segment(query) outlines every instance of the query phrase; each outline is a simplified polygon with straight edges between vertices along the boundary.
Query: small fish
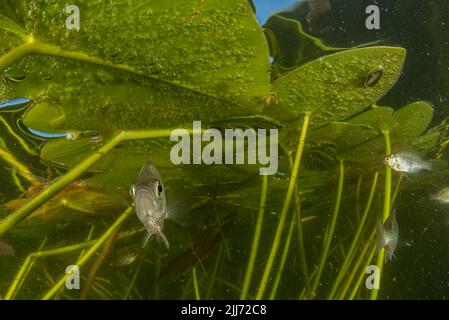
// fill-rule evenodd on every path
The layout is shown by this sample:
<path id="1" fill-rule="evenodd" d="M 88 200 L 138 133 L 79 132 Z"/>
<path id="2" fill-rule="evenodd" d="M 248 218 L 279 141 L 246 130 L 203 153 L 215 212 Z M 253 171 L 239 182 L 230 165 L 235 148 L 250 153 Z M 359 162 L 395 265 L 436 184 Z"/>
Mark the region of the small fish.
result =
<path id="1" fill-rule="evenodd" d="M 449 203 L 449 187 L 446 187 L 442 189 L 435 194 L 434 194 L 429 197 L 433 200 L 435 200 L 445 204 Z"/>
<path id="2" fill-rule="evenodd" d="M 396 247 L 398 243 L 399 235 L 399 229 L 398 224 L 396 218 L 396 214 L 394 210 L 393 212 L 383 225 L 379 220 L 377 227 L 377 246 L 379 252 L 383 247 L 385 250 L 385 262 L 393 259 Z"/>
<path id="3" fill-rule="evenodd" d="M 432 163 L 428 161 L 423 160 L 420 156 L 413 152 L 402 151 L 404 152 L 400 152 L 386 156 L 384 159 L 385 164 L 392 168 L 394 170 L 400 172 L 412 173 L 416 173 L 422 170 L 432 170 Z"/>
<path id="4" fill-rule="evenodd" d="M 139 172 L 136 182 L 130 187 L 130 193 L 135 203 L 136 213 L 139 219 L 143 224 L 148 233 L 144 241 L 144 248 L 152 235 L 159 235 L 167 249 L 169 248 L 169 243 L 162 231 L 165 219 L 167 218 L 167 210 L 165 192 L 165 188 L 160 174 L 151 161 L 148 161 L 146 165 Z"/>
<path id="5" fill-rule="evenodd" d="M 136 252 L 129 252 L 125 254 L 122 254 L 114 258 L 111 263 L 112 266 L 121 267 L 129 266 L 135 262 L 138 256 L 138 253 Z"/>
<path id="6" fill-rule="evenodd" d="M 10 256 L 15 254 L 15 251 L 13 247 L 6 243 L 2 241 L 0 241 L 0 256 L 4 255 L 8 255 Z"/>

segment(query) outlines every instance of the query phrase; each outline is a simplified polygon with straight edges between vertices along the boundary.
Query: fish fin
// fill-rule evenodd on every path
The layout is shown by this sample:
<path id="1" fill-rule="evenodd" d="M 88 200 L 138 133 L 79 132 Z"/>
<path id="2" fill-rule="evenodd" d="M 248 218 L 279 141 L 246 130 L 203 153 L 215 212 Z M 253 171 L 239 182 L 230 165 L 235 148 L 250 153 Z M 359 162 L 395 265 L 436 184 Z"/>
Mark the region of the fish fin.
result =
<path id="1" fill-rule="evenodd" d="M 191 193 L 183 184 L 178 181 L 176 185 L 173 183 L 166 183 L 170 186 L 167 188 L 166 186 L 167 192 L 166 194 L 167 198 L 167 219 L 171 220 L 176 223 L 184 227 L 185 227 L 191 224 L 191 220 L 189 217 Z"/>
<path id="2" fill-rule="evenodd" d="M 166 237 L 163 232 L 161 232 L 157 235 L 161 238 L 164 245 L 167 250 L 169 250 L 170 247 L 168 239 Z"/>
<path id="3" fill-rule="evenodd" d="M 152 234 L 151 233 L 147 233 L 144 238 L 142 245 L 142 248 L 145 248 L 146 247 L 148 243 L 150 238 L 151 238 Z"/>
<path id="4" fill-rule="evenodd" d="M 448 168 L 448 163 L 446 160 L 438 159 L 435 159 L 428 161 L 428 169 L 426 170 L 433 170 L 431 171 L 439 170 L 443 170 Z"/>

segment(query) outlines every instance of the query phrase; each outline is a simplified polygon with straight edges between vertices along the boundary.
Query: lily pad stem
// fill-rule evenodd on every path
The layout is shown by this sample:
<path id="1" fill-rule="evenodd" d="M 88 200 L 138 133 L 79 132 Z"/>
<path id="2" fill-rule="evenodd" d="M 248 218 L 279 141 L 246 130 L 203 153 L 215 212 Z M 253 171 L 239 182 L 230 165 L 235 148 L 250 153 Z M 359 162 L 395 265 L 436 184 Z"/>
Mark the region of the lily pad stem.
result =
<path id="1" fill-rule="evenodd" d="M 304 116 L 298 145 L 293 168 L 290 178 L 285 200 L 284 201 L 278 225 L 276 230 L 274 239 L 262 277 L 258 289 L 256 296 L 256 300 L 262 299 L 265 292 L 269 277 L 278 251 L 288 212 L 295 187 L 303 151 L 311 113 L 307 112 Z"/>

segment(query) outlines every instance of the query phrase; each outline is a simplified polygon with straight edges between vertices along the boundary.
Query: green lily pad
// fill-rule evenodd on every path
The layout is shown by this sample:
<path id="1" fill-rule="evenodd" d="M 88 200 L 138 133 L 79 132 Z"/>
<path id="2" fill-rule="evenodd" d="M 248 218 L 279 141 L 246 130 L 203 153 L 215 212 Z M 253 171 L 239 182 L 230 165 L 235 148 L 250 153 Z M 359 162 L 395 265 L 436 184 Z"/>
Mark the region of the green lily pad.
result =
<path id="1" fill-rule="evenodd" d="M 210 121 L 228 117 L 254 114 L 261 109 L 269 88 L 269 71 L 268 48 L 264 36 L 248 3 L 239 0 L 171 1 L 158 0 L 144 3 L 138 0 L 124 1 L 117 0 L 106 5 L 93 1 L 77 1 L 82 17 L 80 32 L 68 31 L 65 26 L 65 3 L 56 2 L 39 2 L 28 5 L 22 17 L 20 10 L 15 12 L 15 4 L 3 3 L 0 7 L 0 39 L 4 53 L 11 52 L 11 59 L 0 65 L 4 77 L 20 75 L 23 80 L 16 84 L 1 83 L 0 100 L 26 96 L 37 103 L 28 111 L 23 120 L 26 125 L 36 130 L 54 132 L 69 130 L 96 130 L 106 135 L 114 130 L 180 126 L 195 120 Z M 16 53 L 17 45 L 26 43 L 33 55 L 22 56 Z M 40 117 L 46 113 L 47 124 Z M 14 35 L 16 41 L 8 41 Z"/>
<path id="2" fill-rule="evenodd" d="M 301 64 L 315 59 L 325 54 L 331 53 L 343 50 L 347 48 L 335 48 L 325 45 L 320 39 L 305 32 L 301 23 L 299 20 L 290 18 L 281 13 L 271 16 L 263 26 L 270 48 L 271 55 L 273 58 L 272 68 L 275 70 L 272 73 L 272 78 L 277 79 L 280 75 L 292 70 Z"/>
<path id="3" fill-rule="evenodd" d="M 419 101 L 405 106 L 399 109 L 393 113 L 393 109 L 386 107 L 375 107 L 370 110 L 365 112 L 346 122 L 333 123 L 314 132 L 311 139 L 335 144 L 336 147 L 335 156 L 348 161 L 361 164 L 367 164 L 378 163 L 383 158 L 385 151 L 385 140 L 382 131 L 389 131 L 390 138 L 393 152 L 398 150 L 411 149 L 429 150 L 439 141 L 439 134 L 434 132 L 424 135 L 431 121 L 433 114 L 433 109 L 428 103 Z"/>
<path id="4" fill-rule="evenodd" d="M 297 119 L 302 114 L 306 112 L 312 112 L 311 125 L 318 126 L 334 121 L 342 120 L 351 115 L 360 112 L 376 101 L 387 92 L 399 77 L 405 57 L 405 50 L 397 47 L 369 47 L 349 50 L 326 56 L 304 65 L 289 73 L 273 84 L 272 89 L 274 97 L 269 102 L 266 112 L 276 118 L 285 121 Z M 372 77 L 377 77 L 377 82 L 366 82 Z"/>

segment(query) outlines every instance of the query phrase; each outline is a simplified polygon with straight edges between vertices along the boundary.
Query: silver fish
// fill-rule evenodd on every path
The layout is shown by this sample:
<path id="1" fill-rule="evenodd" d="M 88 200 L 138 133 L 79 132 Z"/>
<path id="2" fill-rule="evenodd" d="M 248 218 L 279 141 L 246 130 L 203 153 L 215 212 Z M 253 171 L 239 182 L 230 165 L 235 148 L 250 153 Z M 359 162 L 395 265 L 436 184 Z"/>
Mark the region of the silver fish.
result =
<path id="1" fill-rule="evenodd" d="M 399 238 L 399 229 L 396 217 L 395 210 L 393 212 L 383 225 L 379 220 L 377 227 L 377 244 L 378 250 L 379 252 L 383 247 L 385 251 L 385 262 L 392 260 Z"/>
<path id="2" fill-rule="evenodd" d="M 435 194 L 434 194 L 429 197 L 433 200 L 435 200 L 445 204 L 449 203 L 449 187 L 446 187 L 442 189 Z"/>
<path id="3" fill-rule="evenodd" d="M 169 243 L 162 231 L 165 219 L 167 218 L 167 214 L 165 190 L 161 175 L 151 161 L 148 161 L 146 165 L 140 170 L 136 182 L 130 187 L 130 193 L 135 203 L 136 212 L 137 216 L 144 226 L 148 233 L 144 241 L 144 248 L 152 235 L 159 235 L 163 241 L 165 246 L 169 249 Z"/>
<path id="4" fill-rule="evenodd" d="M 0 256 L 3 255 L 14 255 L 15 253 L 15 251 L 13 247 L 6 243 L 2 241 L 0 241 Z"/>
<path id="5" fill-rule="evenodd" d="M 413 152 L 404 151 L 400 152 L 386 156 L 384 159 L 385 164 L 392 168 L 394 170 L 400 172 L 412 173 L 416 173 L 422 170 L 432 170 L 432 163 L 428 161 L 423 160 L 420 156 Z"/>

